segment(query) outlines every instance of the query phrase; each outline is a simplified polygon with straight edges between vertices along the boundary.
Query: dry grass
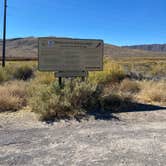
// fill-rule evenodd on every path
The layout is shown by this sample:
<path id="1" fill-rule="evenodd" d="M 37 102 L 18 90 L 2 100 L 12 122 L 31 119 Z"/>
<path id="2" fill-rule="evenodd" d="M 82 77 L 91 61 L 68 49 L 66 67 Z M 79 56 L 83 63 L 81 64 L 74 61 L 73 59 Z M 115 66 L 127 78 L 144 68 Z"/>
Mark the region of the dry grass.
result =
<path id="1" fill-rule="evenodd" d="M 137 81 L 133 81 L 128 79 L 124 79 L 120 84 L 120 87 L 119 88 L 121 92 L 126 93 L 131 93 L 135 94 L 139 92 L 140 90 L 140 86 L 138 82 Z"/>
<path id="2" fill-rule="evenodd" d="M 47 84 L 48 85 L 52 83 L 56 80 L 53 72 L 41 72 L 37 71 L 35 74 L 35 79 L 34 77 L 33 84 L 35 82 L 37 84 Z"/>
<path id="3" fill-rule="evenodd" d="M 0 87 L 0 112 L 9 111 L 16 111 L 20 109 L 21 108 L 26 105 L 26 96 L 27 98 L 26 91 L 26 83 L 21 81 L 12 81 L 14 82 L 7 83 L 1 86 Z"/>
<path id="4" fill-rule="evenodd" d="M 6 73 L 2 70 L 0 68 L 0 83 L 4 82 L 5 80 L 6 82 L 7 76 L 6 78 Z"/>
<path id="5" fill-rule="evenodd" d="M 166 104 L 166 81 L 157 81 L 159 82 L 151 81 L 144 81 L 139 83 L 141 88 L 141 90 L 139 94 L 138 92 L 137 99 L 145 103 L 157 103 L 155 102 L 162 104 Z"/>

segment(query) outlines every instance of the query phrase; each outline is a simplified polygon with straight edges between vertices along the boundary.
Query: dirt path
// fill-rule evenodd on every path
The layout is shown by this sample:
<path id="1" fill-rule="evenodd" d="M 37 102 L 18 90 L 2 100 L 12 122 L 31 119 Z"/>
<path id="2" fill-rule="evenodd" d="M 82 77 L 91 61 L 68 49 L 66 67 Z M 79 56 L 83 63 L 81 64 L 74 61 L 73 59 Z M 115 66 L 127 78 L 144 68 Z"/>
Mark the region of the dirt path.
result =
<path id="1" fill-rule="evenodd" d="M 96 120 L 84 121 L 80 123 L 75 121 L 67 122 L 62 121 L 51 125 L 45 124 L 37 121 L 35 116 L 24 110 L 18 113 L 0 114 L 0 165 L 3 166 L 13 165 L 22 166 L 40 166 L 44 165 L 55 166 L 127 166 L 143 166 L 147 165 L 156 166 L 165 166 L 166 162 L 166 110 L 160 110 L 152 112 L 137 112 L 116 114 L 120 119 L 120 121 L 114 120 L 110 120 L 106 121 L 102 120 Z"/>

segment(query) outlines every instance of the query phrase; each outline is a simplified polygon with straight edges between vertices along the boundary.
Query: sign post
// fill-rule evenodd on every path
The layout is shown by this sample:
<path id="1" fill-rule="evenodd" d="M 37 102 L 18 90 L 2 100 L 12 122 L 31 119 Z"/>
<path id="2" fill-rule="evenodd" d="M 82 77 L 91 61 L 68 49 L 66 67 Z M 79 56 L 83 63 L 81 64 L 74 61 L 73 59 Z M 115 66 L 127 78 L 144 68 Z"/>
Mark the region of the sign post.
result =
<path id="1" fill-rule="evenodd" d="M 61 38 L 53 38 L 46 37 L 42 38 L 39 38 L 38 43 L 38 58 L 39 64 L 38 62 L 38 67 L 40 71 L 51 71 L 56 72 L 56 75 L 59 79 L 59 84 L 62 85 L 62 77 L 68 78 L 77 77 L 81 77 L 83 81 L 84 80 L 88 73 L 88 71 L 99 71 L 103 70 L 103 60 L 104 48 L 104 44 L 103 40 L 83 39 Z"/>
<path id="2" fill-rule="evenodd" d="M 59 77 L 59 86 L 62 87 L 62 77 Z"/>

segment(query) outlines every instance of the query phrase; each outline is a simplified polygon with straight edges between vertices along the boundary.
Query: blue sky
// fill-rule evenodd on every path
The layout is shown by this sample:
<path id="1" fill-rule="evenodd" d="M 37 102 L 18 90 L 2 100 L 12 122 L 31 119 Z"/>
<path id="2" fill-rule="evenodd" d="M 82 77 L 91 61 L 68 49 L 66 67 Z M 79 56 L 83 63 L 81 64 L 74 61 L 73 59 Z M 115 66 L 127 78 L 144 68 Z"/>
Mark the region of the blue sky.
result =
<path id="1" fill-rule="evenodd" d="M 8 38 L 32 36 L 52 36 L 63 37 L 86 38 L 92 38 L 103 39 L 107 43 L 118 45 L 150 44 L 151 43 L 166 43 L 166 0 L 51 0 L 53 1 L 45 0 L 8 0 L 7 33 Z M 2 32 L 2 26 L 3 20 L 3 0 L 0 0 L 0 32 Z M 2 33 L 1 34 L 2 39 Z"/>

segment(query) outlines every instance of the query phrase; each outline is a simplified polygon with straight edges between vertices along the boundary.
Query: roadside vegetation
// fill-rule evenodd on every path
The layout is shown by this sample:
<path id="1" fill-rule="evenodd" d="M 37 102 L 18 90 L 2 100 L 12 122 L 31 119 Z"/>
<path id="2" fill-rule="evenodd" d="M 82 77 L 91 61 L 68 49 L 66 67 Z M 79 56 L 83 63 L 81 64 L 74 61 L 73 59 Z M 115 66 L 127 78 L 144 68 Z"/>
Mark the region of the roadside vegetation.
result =
<path id="1" fill-rule="evenodd" d="M 27 88 L 27 83 L 22 81 L 11 81 L 13 82 L 8 82 L 0 86 L 0 112 L 11 111 L 17 111 L 23 107 L 26 106 L 27 102 L 27 93 L 26 86 Z"/>
<path id="2" fill-rule="evenodd" d="M 166 81 L 143 81 L 139 82 L 139 84 L 141 88 L 140 94 L 139 92 L 137 95 L 137 99 L 145 103 L 159 104 L 166 105 Z"/>
<path id="3" fill-rule="evenodd" d="M 65 79 L 65 86 L 61 89 L 58 85 L 53 73 L 49 72 L 38 72 L 36 62 L 8 62 L 5 69 L 0 68 L 0 112 L 13 111 L 19 110 L 28 105 L 30 109 L 38 115 L 40 120 L 70 119 L 74 118 L 78 119 L 94 113 L 94 112 L 109 113 L 123 111 L 133 106 L 136 102 L 148 104 L 166 105 L 166 80 L 164 80 L 166 76 L 166 64 L 165 60 L 141 59 L 125 59 L 113 59 L 105 58 L 104 63 L 104 71 L 98 72 L 90 72 L 88 77 L 84 83 L 79 79 Z"/>

